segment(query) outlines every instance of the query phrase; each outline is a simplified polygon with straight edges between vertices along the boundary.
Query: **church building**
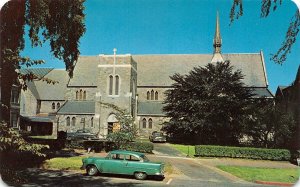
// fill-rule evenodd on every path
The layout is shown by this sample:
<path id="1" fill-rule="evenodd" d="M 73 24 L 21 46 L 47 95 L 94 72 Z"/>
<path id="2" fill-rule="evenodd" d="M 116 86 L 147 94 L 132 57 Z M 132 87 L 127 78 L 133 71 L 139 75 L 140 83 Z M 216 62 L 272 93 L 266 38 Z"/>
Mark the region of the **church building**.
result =
<path id="1" fill-rule="evenodd" d="M 65 70 L 49 68 L 40 68 L 24 69 L 20 71 L 24 73 L 32 72 L 40 77 L 48 78 L 60 82 L 53 85 L 48 84 L 38 79 L 28 83 L 28 89 L 25 91 L 21 91 L 20 102 L 20 111 L 21 119 L 20 128 L 26 130 L 30 131 L 34 134 L 55 134 L 59 131 L 73 132 L 79 129 L 88 129 L 92 132 L 97 133 L 99 137 L 104 137 L 113 131 L 118 122 L 115 108 L 109 106 L 115 106 L 123 110 L 134 118 L 136 127 L 141 136 L 148 136 L 151 132 L 160 130 L 162 123 L 169 120 L 162 110 L 165 97 L 164 92 L 170 88 L 173 82 L 169 77 L 177 73 L 182 74 L 186 74 L 195 67 L 200 66 L 204 66 L 209 63 L 214 63 L 229 60 L 235 69 L 240 69 L 245 76 L 243 80 L 246 85 L 254 90 L 255 97 L 274 97 L 268 89 L 268 84 L 263 53 L 262 51 L 255 53 L 236 53 L 222 54 L 222 42 L 218 15 L 216 22 L 216 29 L 213 43 L 214 51 L 210 54 L 168 54 L 146 55 L 117 54 L 117 50 L 113 49 L 113 54 L 109 55 L 102 54 L 93 56 L 80 56 L 75 65 L 73 78 L 70 78 Z"/>

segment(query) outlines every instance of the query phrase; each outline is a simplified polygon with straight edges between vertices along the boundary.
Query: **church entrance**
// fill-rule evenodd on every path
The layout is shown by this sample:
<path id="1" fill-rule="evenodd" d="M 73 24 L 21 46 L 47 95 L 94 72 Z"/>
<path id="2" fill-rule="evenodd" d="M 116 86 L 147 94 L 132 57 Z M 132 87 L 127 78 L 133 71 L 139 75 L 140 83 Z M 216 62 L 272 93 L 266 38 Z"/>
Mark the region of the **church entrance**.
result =
<path id="1" fill-rule="evenodd" d="M 120 124 L 118 120 L 116 118 L 115 114 L 111 114 L 111 116 L 110 114 L 107 120 L 107 125 L 108 123 L 107 129 L 107 133 L 109 134 L 113 132 L 116 132 L 120 130 Z"/>

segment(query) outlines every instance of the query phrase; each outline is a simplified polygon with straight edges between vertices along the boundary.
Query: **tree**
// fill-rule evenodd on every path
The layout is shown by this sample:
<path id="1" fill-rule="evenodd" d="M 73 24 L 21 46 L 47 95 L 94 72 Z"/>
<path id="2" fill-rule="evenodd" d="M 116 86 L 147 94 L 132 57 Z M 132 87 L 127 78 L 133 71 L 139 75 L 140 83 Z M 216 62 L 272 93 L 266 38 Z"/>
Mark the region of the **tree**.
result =
<path id="1" fill-rule="evenodd" d="M 299 32 L 300 24 L 300 11 L 296 10 L 295 14 L 292 18 L 288 29 L 286 33 L 285 39 L 282 43 L 281 46 L 275 54 L 272 54 L 271 58 L 275 63 L 282 64 L 286 61 L 287 57 L 287 56 L 291 51 L 293 45 L 296 41 Z M 282 0 L 262 0 L 261 11 L 261 17 L 264 18 L 268 17 L 269 14 L 271 10 L 272 7 L 273 11 L 277 10 L 277 7 L 281 5 L 282 4 Z M 230 20 L 232 24 L 236 18 L 237 19 L 241 16 L 243 15 L 243 5 L 242 0 L 233 0 L 233 4 L 231 8 L 230 15 Z"/>
<path id="2" fill-rule="evenodd" d="M 256 147 L 273 148 L 293 148 L 293 139 L 295 135 L 296 129 L 295 121 L 293 119 L 291 115 L 284 113 L 277 108 L 274 104 L 274 100 L 268 100 L 261 98 L 263 99 L 257 100 L 250 105 L 251 114 L 249 118 L 245 118 L 245 134 L 250 140 L 251 145 Z"/>
<path id="3" fill-rule="evenodd" d="M 28 167 L 34 167 L 41 163 L 45 160 L 46 156 L 44 150 L 48 150 L 50 146 L 46 145 L 34 144 L 26 142 L 23 138 L 19 133 L 19 132 L 12 128 L 9 128 L 6 123 L 0 122 L 0 173 L 3 180 L 15 183 L 19 183 L 26 182 L 26 178 L 18 171 Z"/>
<path id="4" fill-rule="evenodd" d="M 185 138 L 191 138 L 201 144 L 211 144 L 232 145 L 237 144 L 242 132 L 241 131 L 243 124 L 242 122 L 243 116 L 247 114 L 246 110 L 252 95 L 250 89 L 245 87 L 244 83 L 240 80 L 244 79 L 240 70 L 234 71 L 229 61 L 224 62 L 219 62 L 215 64 L 210 63 L 204 67 L 196 67 L 187 75 L 174 74 L 171 79 L 176 82 L 172 84 L 172 89 L 166 91 L 166 96 L 165 105 L 163 109 L 167 116 L 171 118 L 170 121 L 164 124 L 163 130 L 172 136 L 177 137 L 181 135 L 185 135 Z"/>
<path id="5" fill-rule="evenodd" d="M 113 109 L 116 113 L 116 118 L 118 121 L 120 125 L 120 129 L 107 135 L 107 139 L 113 142 L 118 150 L 120 147 L 121 149 L 122 145 L 126 145 L 128 143 L 132 141 L 136 138 L 137 134 L 137 130 L 135 126 L 134 125 L 134 118 L 124 110 L 120 108 L 113 104 L 107 103 L 101 103 L 102 106 L 108 108 Z"/>
<path id="6" fill-rule="evenodd" d="M 9 117 L 10 90 L 13 83 L 18 77 L 23 80 L 32 80 L 36 78 L 40 78 L 48 83 L 55 82 L 55 80 L 44 79 L 31 73 L 23 75 L 15 71 L 23 66 L 32 66 L 32 65 L 44 63 L 44 60 L 33 60 L 28 57 L 24 57 L 20 56 L 20 52 L 24 49 L 24 30 L 26 25 L 29 29 L 29 37 L 31 41 L 32 47 L 41 46 L 48 40 L 50 43 L 52 54 L 57 58 L 64 61 L 66 69 L 71 77 L 72 75 L 74 66 L 73 64 L 77 59 L 79 55 L 78 47 L 80 38 L 85 31 L 83 7 L 84 0 L 66 0 L 62 1 L 54 0 L 13 0 L 7 2 L 2 8 L 0 12 L 0 18 L 1 26 L 0 30 L 1 42 L 0 70 L 1 92 L 0 96 L 1 102 L 0 108 L 4 114 L 3 117 Z M 26 88 L 26 84 L 22 84 L 23 88 Z"/>

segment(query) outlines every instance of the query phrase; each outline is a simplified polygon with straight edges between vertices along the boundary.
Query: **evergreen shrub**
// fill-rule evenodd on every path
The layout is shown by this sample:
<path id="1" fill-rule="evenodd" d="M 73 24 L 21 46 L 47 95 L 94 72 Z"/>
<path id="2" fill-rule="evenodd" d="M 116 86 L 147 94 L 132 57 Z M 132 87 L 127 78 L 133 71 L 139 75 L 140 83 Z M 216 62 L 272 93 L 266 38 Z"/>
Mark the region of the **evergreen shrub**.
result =
<path id="1" fill-rule="evenodd" d="M 289 150 L 285 149 L 270 149 L 262 148 L 240 147 L 219 146 L 209 145 L 196 145 L 195 148 L 195 156 L 208 157 L 219 157 L 240 158 L 248 159 L 267 160 L 275 160 L 280 161 L 289 160 L 291 159 L 291 155 Z"/>
<path id="2" fill-rule="evenodd" d="M 131 151 L 141 152 L 146 153 L 152 153 L 153 147 L 153 143 L 147 142 L 130 142 L 124 145 L 121 145 L 120 149 Z"/>

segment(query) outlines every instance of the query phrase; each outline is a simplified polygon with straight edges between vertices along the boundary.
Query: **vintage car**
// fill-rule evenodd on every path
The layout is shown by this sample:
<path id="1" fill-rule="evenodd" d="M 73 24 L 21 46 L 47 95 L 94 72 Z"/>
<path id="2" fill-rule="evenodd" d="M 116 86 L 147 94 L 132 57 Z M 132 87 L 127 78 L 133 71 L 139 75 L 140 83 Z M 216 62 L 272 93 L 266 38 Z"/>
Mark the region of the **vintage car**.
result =
<path id="1" fill-rule="evenodd" d="M 153 133 L 149 136 L 149 140 L 152 142 L 166 142 L 166 136 L 161 132 L 153 131 L 155 132 L 151 132 Z"/>
<path id="2" fill-rule="evenodd" d="M 87 129 L 80 129 L 75 132 L 67 133 L 67 139 L 70 140 L 96 140 L 98 139 L 97 135 L 92 133 Z"/>
<path id="3" fill-rule="evenodd" d="M 136 179 L 141 180 L 146 179 L 148 175 L 156 176 L 160 179 L 164 178 L 164 163 L 158 163 L 150 162 L 148 158 L 142 153 L 130 151 L 119 150 L 115 150 L 110 152 L 106 157 L 90 157 L 82 159 L 83 164 L 81 168 L 86 170 L 87 174 L 91 176 L 95 175 L 99 173 L 121 174 L 130 175 L 134 175 Z"/>

